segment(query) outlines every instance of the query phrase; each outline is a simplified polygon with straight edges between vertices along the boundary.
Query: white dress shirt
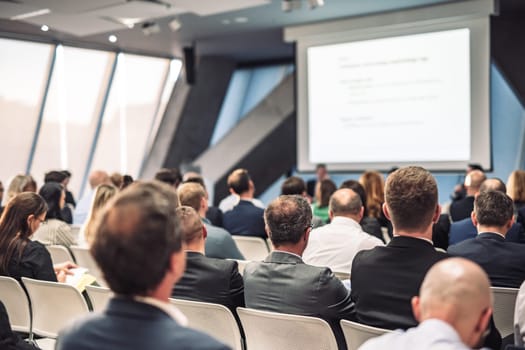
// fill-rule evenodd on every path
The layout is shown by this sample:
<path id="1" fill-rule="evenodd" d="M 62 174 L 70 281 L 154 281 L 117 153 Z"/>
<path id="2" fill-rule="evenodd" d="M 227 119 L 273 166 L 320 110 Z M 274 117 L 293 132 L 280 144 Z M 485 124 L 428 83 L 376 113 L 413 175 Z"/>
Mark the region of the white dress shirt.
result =
<path id="1" fill-rule="evenodd" d="M 515 305 L 514 320 L 515 329 L 514 334 L 515 344 L 522 347 L 525 343 L 525 282 L 523 282 L 519 290 Z"/>
<path id="2" fill-rule="evenodd" d="M 350 218 L 339 216 L 335 216 L 331 223 L 315 229 L 311 231 L 308 243 L 303 255 L 304 262 L 311 265 L 320 266 L 326 266 L 330 268 L 334 271 L 346 272 L 350 272 L 354 256 L 360 251 L 384 245 L 382 241 L 371 235 L 363 231 L 359 223 Z"/>

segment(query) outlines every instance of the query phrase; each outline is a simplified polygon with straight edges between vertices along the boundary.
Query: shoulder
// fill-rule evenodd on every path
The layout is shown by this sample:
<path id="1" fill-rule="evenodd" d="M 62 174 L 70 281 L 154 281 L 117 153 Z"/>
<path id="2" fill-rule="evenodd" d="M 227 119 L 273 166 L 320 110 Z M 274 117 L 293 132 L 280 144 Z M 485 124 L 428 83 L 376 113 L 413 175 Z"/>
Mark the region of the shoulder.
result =
<path id="1" fill-rule="evenodd" d="M 175 332 L 170 335 L 165 335 L 168 336 L 173 337 L 173 344 L 178 344 L 177 348 L 185 349 L 212 350 L 216 349 L 219 350 L 226 350 L 230 348 L 208 335 L 202 332 L 188 328 L 179 326 L 181 331 Z"/>

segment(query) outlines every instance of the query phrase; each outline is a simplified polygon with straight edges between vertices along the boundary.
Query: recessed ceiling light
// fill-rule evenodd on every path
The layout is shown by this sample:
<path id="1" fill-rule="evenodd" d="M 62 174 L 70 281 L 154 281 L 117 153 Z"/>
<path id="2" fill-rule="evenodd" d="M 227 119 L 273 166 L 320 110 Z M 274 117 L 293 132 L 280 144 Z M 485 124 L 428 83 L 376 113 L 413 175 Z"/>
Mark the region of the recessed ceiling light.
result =
<path id="1" fill-rule="evenodd" d="M 221 24 L 227 25 L 231 24 L 231 21 L 229 19 L 225 19 L 221 21 L 223 23 Z"/>
<path id="2" fill-rule="evenodd" d="M 110 35 L 108 38 L 108 40 L 112 43 L 113 43 L 117 42 L 118 38 L 117 40 L 117 36 L 114 35 Z"/>
<path id="3" fill-rule="evenodd" d="M 238 17 L 234 19 L 236 23 L 244 23 L 248 22 L 248 18 L 246 17 Z"/>
<path id="4" fill-rule="evenodd" d="M 42 25 L 40 29 L 41 29 L 41 31 L 45 32 L 49 31 L 49 27 L 48 26 L 44 24 L 45 25 Z"/>

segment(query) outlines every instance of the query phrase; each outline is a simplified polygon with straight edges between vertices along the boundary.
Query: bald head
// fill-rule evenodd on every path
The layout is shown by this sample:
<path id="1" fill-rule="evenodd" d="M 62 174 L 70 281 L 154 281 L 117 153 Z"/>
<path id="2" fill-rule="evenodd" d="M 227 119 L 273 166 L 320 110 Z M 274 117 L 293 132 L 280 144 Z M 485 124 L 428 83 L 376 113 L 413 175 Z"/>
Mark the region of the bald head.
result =
<path id="1" fill-rule="evenodd" d="M 489 178 L 484 181 L 480 187 L 479 193 L 480 192 L 493 191 L 497 191 L 505 193 L 507 190 L 505 185 L 501 179 L 497 178 Z"/>
<path id="2" fill-rule="evenodd" d="M 466 176 L 464 184 L 467 190 L 467 195 L 472 196 L 479 191 L 482 184 L 486 179 L 485 175 L 482 171 L 478 170 L 474 170 L 469 173 Z"/>
<path id="3" fill-rule="evenodd" d="M 486 274 L 477 264 L 462 258 L 448 258 L 434 265 L 428 272 L 421 286 L 419 298 L 415 297 L 413 301 L 414 314 L 420 322 L 430 319 L 439 319 L 448 323 L 455 328 L 462 340 L 467 346 L 472 347 L 478 344 L 490 318 L 492 303 L 492 298 L 490 288 L 490 283 Z"/>
<path id="4" fill-rule="evenodd" d="M 338 190 L 333 193 L 330 199 L 329 204 L 329 211 L 332 217 L 339 216 L 343 216 L 352 218 L 359 222 L 362 218 L 363 208 L 360 196 L 352 190 L 347 188 L 343 188 Z"/>
<path id="5" fill-rule="evenodd" d="M 104 171 L 99 170 L 95 170 L 89 175 L 89 179 L 88 180 L 91 187 L 93 189 L 102 184 L 108 184 L 110 183 L 110 179 L 108 173 Z"/>

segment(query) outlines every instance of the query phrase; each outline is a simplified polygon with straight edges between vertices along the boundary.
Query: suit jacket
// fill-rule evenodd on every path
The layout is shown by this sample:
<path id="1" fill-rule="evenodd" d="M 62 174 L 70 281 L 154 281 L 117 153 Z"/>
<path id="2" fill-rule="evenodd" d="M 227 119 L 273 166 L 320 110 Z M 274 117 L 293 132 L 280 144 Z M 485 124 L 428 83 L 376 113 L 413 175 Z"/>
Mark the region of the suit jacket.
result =
<path id="1" fill-rule="evenodd" d="M 411 307 L 411 298 L 419 294 L 419 289 L 425 275 L 433 264 L 447 257 L 445 253 L 436 251 L 432 244 L 422 239 L 400 236 L 393 238 L 387 246 L 379 246 L 372 249 L 359 252 L 354 258 L 351 272 L 352 298 L 356 304 L 356 314 L 358 322 L 373 326 L 389 329 L 401 328 L 406 329 L 416 326 L 417 322 L 414 318 Z"/>
<path id="2" fill-rule="evenodd" d="M 474 204 L 474 196 L 468 196 L 464 198 L 451 203 L 449 211 L 451 218 L 452 222 L 458 221 L 466 218 L 470 217 Z"/>
<path id="3" fill-rule="evenodd" d="M 233 235 L 254 236 L 266 239 L 267 237 L 265 230 L 264 217 L 263 219 L 264 210 L 254 205 L 251 201 L 243 200 L 241 199 L 237 205 L 231 210 L 224 213 L 223 218 L 223 227 Z"/>
<path id="4" fill-rule="evenodd" d="M 505 241 L 504 237 L 496 233 L 489 232 L 480 233 L 476 238 L 464 241 L 449 247 L 448 252 L 450 255 L 463 257 L 472 260 L 481 266 L 485 271 L 489 277 L 493 286 L 502 287 L 519 288 L 522 283 L 525 279 L 525 246 L 520 244 Z"/>
<path id="5" fill-rule="evenodd" d="M 453 245 L 468 239 L 474 238 L 478 235 L 477 229 L 472 222 L 471 217 L 452 223 L 450 227 L 449 240 L 449 245 Z M 505 241 L 509 242 L 520 243 L 525 243 L 525 239 L 522 225 L 518 223 L 514 223 L 507 233 L 505 237 Z"/>
<path id="6" fill-rule="evenodd" d="M 122 297 L 115 297 L 110 302 L 106 310 L 100 314 L 93 314 L 76 322 L 71 326 L 59 333 L 56 350 L 109 350 L 120 349 L 133 350 L 156 349 L 160 350 L 189 349 L 224 350 L 229 348 L 225 345 L 220 343 L 209 336 L 195 330 L 181 326 L 169 315 L 157 307 L 128 298 Z"/>
<path id="7" fill-rule="evenodd" d="M 337 279 L 330 269 L 325 267 L 317 267 L 305 264 L 300 256 L 280 251 L 274 251 L 262 262 L 253 262 L 247 265 L 244 271 L 245 299 L 247 307 L 269 311 L 317 317 L 324 319 L 331 325 L 337 340 L 339 349 L 347 349 L 339 323 L 339 319 L 354 319 L 354 304 L 350 298 L 350 294 L 339 279 Z"/>
<path id="8" fill-rule="evenodd" d="M 175 286 L 172 292 L 172 297 L 177 298 L 186 299 L 214 303 L 221 304 L 229 308 L 236 315 L 235 308 L 239 306 L 244 307 L 244 295 L 243 278 L 239 273 L 236 261 L 211 258 L 203 255 L 197 252 L 187 251 L 186 268 L 184 274 Z"/>
<path id="9" fill-rule="evenodd" d="M 202 220 L 205 225 L 207 232 L 207 237 L 205 243 L 205 248 L 206 256 L 213 258 L 232 259 L 244 260 L 244 257 L 237 246 L 231 235 L 227 231 L 222 228 L 211 225 L 207 218 L 203 218 Z"/>

